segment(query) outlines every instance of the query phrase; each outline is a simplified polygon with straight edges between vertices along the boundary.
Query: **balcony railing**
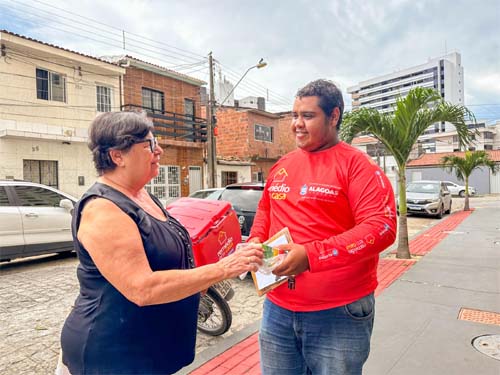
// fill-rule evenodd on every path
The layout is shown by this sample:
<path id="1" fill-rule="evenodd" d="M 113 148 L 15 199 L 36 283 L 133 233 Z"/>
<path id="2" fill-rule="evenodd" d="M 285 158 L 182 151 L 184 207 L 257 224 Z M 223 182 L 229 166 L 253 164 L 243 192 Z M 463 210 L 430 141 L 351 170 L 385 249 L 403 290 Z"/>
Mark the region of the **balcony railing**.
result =
<path id="1" fill-rule="evenodd" d="M 205 119 L 189 115 L 166 111 L 153 110 L 139 105 L 126 104 L 121 107 L 121 111 L 146 111 L 149 118 L 151 118 L 155 128 L 155 135 L 165 137 L 176 140 L 195 142 L 206 142 L 207 136 L 207 132 L 206 128 L 207 124 Z"/>

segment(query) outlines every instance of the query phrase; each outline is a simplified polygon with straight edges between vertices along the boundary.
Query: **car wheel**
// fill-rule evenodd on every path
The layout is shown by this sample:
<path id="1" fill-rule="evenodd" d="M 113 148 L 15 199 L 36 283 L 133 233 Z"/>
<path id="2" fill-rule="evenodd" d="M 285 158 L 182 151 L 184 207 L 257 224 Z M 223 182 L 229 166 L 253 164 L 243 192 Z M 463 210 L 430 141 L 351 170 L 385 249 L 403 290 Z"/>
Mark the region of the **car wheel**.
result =
<path id="1" fill-rule="evenodd" d="M 459 196 L 461 197 L 465 197 L 465 191 L 463 190 L 459 192 Z"/>

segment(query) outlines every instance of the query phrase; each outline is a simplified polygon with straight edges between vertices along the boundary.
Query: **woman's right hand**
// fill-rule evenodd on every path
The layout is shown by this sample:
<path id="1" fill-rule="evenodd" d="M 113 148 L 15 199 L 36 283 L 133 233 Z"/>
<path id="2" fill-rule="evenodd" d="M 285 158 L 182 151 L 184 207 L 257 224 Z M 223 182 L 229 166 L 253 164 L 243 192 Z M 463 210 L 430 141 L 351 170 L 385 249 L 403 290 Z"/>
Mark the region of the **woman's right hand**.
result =
<path id="1" fill-rule="evenodd" d="M 235 252 L 228 256 L 221 259 L 217 264 L 219 266 L 224 270 L 224 279 L 233 278 L 238 276 L 243 273 L 251 271 L 257 271 L 258 267 L 262 265 L 263 251 L 261 244 L 247 243 L 242 246 L 239 246 Z"/>

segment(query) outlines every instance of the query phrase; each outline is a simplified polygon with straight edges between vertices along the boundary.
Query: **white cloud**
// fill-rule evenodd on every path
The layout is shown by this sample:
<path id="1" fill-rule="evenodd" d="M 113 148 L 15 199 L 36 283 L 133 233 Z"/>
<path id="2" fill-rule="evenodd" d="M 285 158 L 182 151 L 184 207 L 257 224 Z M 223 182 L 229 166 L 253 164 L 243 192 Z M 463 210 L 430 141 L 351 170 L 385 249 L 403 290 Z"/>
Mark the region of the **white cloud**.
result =
<path id="1" fill-rule="evenodd" d="M 263 57 L 270 63 L 265 69 L 250 71 L 236 92 L 240 95 L 266 95 L 266 90 L 258 87 L 257 83 L 270 89 L 275 100 L 285 106 L 292 103 L 296 90 L 310 80 L 323 77 L 339 82 L 342 89 L 366 79 L 418 64 L 456 49 L 461 53 L 464 68 L 466 97 L 476 103 L 499 102 L 500 20 L 500 2 L 496 0 L 483 0 L 478 4 L 465 0 L 422 1 L 393 0 L 382 3 L 377 0 L 318 0 L 314 1 L 256 0 L 249 2 L 227 0 L 211 1 L 207 0 L 149 1 L 129 0 L 104 2 L 95 0 L 67 0 L 63 3 L 55 0 L 19 0 L 15 2 L 0 0 L 0 13 L 18 10 L 17 14 L 5 28 L 65 47 L 95 55 L 122 53 L 121 30 L 125 30 L 128 53 L 167 67 L 186 63 L 183 59 L 195 62 L 213 50 L 214 57 L 223 64 L 223 73 L 235 83 L 247 68 Z M 165 44 L 160 45 L 144 40 L 148 45 L 139 46 L 131 39 L 139 37 L 126 33 L 134 33 Z M 83 25 L 43 13 L 40 9 L 81 21 Z M 78 15 L 92 19 L 115 28 L 111 29 L 78 17 Z M 207 81 L 208 70 L 191 73 Z M 195 56 L 166 46 L 168 45 L 194 52 Z M 77 31 L 74 27 L 88 29 L 92 34 Z M 21 21 L 31 16 L 31 25 Z M 71 14 L 60 12 L 57 8 L 67 9 Z M 103 40 L 110 44 L 104 44 L 88 38 Z M 73 26 L 62 26 L 59 22 L 66 22 Z M 160 57 L 155 51 L 164 53 Z"/>

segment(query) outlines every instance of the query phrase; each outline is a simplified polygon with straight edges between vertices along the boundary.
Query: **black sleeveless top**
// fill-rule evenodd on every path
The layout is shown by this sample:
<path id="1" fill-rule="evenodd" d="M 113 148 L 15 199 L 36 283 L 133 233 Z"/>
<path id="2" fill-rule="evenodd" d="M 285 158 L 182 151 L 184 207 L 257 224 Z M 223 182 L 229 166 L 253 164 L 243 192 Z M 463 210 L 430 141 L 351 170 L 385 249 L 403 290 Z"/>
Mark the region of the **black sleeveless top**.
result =
<path id="1" fill-rule="evenodd" d="M 95 265 L 87 251 L 77 239 L 77 233 L 85 201 L 91 197 L 102 197 L 114 202 L 119 208 L 131 217 L 138 226 L 147 258 L 153 271 L 175 269 L 188 269 L 193 267 L 192 249 L 189 235 L 183 226 L 169 215 L 156 198 L 152 197 L 169 220 L 163 222 L 151 216 L 122 193 L 104 184 L 95 183 L 83 196 L 75 206 L 72 227 L 74 243 L 80 263 L 77 269 L 77 275 L 80 285 L 80 293 L 76 300 L 75 305 L 62 328 L 61 343 L 64 363 L 73 375 L 80 374 L 172 374 L 193 361 L 195 352 L 197 317 L 199 293 L 176 302 L 140 307 L 128 300 L 104 278 Z"/>

